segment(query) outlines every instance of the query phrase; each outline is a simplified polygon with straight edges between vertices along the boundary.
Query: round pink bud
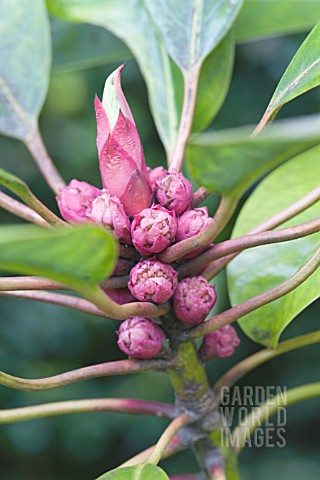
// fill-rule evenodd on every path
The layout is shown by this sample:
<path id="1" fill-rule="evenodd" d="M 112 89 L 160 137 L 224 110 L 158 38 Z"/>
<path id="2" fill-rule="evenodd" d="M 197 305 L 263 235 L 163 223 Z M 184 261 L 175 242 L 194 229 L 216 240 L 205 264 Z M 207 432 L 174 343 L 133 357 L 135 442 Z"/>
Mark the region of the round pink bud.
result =
<path id="1" fill-rule="evenodd" d="M 134 297 L 141 301 L 149 301 L 157 303 L 167 302 L 172 296 L 178 284 L 177 273 L 172 267 L 156 260 L 151 259 L 139 262 L 130 272 L 130 280 L 128 286 Z"/>
<path id="2" fill-rule="evenodd" d="M 147 167 L 148 174 L 152 190 L 154 191 L 156 188 L 156 182 L 159 181 L 168 175 L 168 171 L 163 167 L 161 166 L 155 167 L 157 168 L 152 169 L 149 167 Z"/>
<path id="3" fill-rule="evenodd" d="M 138 214 L 134 216 L 131 228 L 132 241 L 136 249 L 144 256 L 148 256 L 154 253 L 158 253 L 162 251 L 170 245 L 174 241 L 177 229 L 177 225 L 175 213 L 167 210 L 159 205 L 155 205 L 150 208 L 144 209 Z"/>
<path id="4" fill-rule="evenodd" d="M 115 236 L 121 241 L 131 245 L 130 223 L 129 219 L 124 210 L 124 208 L 121 202 L 117 197 L 111 197 L 108 191 L 104 189 L 97 198 L 94 199 L 92 203 L 88 208 L 86 214 L 86 218 L 104 227 L 108 227 L 114 230 Z"/>
<path id="5" fill-rule="evenodd" d="M 162 348 L 162 346 L 165 340 L 165 334 L 161 328 L 151 320 L 144 317 L 135 316 L 127 319 L 122 323 L 118 332 L 118 345 L 120 349 L 130 357 L 137 358 L 145 358 L 143 359 L 152 358 L 158 356 Z"/>
<path id="6" fill-rule="evenodd" d="M 205 361 L 207 361 L 218 357 L 223 358 L 231 356 L 234 352 L 236 347 L 240 344 L 240 339 L 238 338 L 236 330 L 230 325 L 227 325 L 213 332 L 209 333 L 204 336 L 202 344 L 200 348 L 200 352 L 201 358 Z"/>
<path id="7" fill-rule="evenodd" d="M 156 195 L 159 203 L 169 210 L 174 210 L 178 215 L 182 214 L 186 209 L 190 207 L 193 195 L 191 182 L 185 178 L 183 174 L 173 170 L 166 176 L 160 180 L 156 181 L 157 190 L 156 191 Z"/>
<path id="8" fill-rule="evenodd" d="M 180 282 L 175 292 L 173 299 L 173 309 L 176 316 L 181 322 L 192 324 L 192 325 L 201 323 L 206 317 L 215 303 L 216 299 L 216 295 L 214 286 L 209 285 L 206 279 L 201 276 L 196 277 L 186 278 Z"/>
<path id="9" fill-rule="evenodd" d="M 86 182 L 73 179 L 68 186 L 61 189 L 59 194 L 56 198 L 61 215 L 67 222 L 86 222 L 86 211 L 96 197 L 100 195 L 100 190 Z"/>
<path id="10" fill-rule="evenodd" d="M 178 221 L 178 225 L 176 237 L 176 241 L 178 242 L 191 237 L 199 233 L 205 229 L 209 224 L 213 222 L 212 218 L 209 218 L 207 206 L 186 211 L 179 217 Z M 210 244 L 199 248 L 185 255 L 183 258 L 188 259 L 192 258 L 208 248 Z"/>

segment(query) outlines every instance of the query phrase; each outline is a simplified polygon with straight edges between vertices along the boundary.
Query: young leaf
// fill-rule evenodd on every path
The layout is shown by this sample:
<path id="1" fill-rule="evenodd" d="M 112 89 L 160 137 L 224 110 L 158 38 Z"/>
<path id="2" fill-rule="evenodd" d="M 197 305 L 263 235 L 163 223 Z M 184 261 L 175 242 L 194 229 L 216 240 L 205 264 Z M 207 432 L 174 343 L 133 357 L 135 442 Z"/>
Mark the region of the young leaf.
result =
<path id="1" fill-rule="evenodd" d="M 235 24 L 236 28 L 236 38 L 237 42 L 245 42 L 254 40 L 265 37 L 288 34 L 298 32 L 308 31 L 315 25 L 320 16 L 320 2 L 312 0 L 278 0 L 271 3 L 270 0 L 245 0 L 242 8 Z"/>
<path id="2" fill-rule="evenodd" d="M 191 145 L 187 148 L 188 164 L 191 173 L 198 183 L 214 193 L 240 196 L 255 182 L 262 176 L 278 165 L 307 149 L 320 143 L 320 123 L 318 119 L 311 116 L 296 120 L 279 121 L 257 137 L 250 136 L 251 130 L 247 127 L 199 135 L 193 138 Z"/>
<path id="3" fill-rule="evenodd" d="M 36 226 L 22 226 L 8 226 L 0 228 L 0 269 L 9 272 L 43 276 L 61 282 L 77 290 L 82 290 L 87 287 L 93 286 L 106 278 L 113 271 L 117 253 L 116 243 L 113 236 L 93 225 L 80 225 L 72 228 L 68 227 L 57 230 L 49 230 Z"/>
<path id="4" fill-rule="evenodd" d="M 203 60 L 215 47 L 226 34 L 237 15 L 241 7 L 243 0 L 235 0 L 231 2 L 228 0 L 222 0 L 214 2 L 210 0 L 164 0 L 160 2 L 156 0 L 146 0 L 145 2 L 155 25 L 159 30 L 167 50 L 175 62 L 184 73 L 201 64 Z"/>
<path id="5" fill-rule="evenodd" d="M 318 233 L 294 241 L 252 248 L 243 252 L 232 261 L 228 268 L 228 278 L 229 290 L 232 304 L 236 305 L 283 282 L 295 273 L 311 256 L 319 245 L 320 235 Z M 246 233 L 252 228 L 296 201 L 318 185 L 320 176 L 320 165 L 319 161 L 320 147 L 318 146 L 292 159 L 277 169 L 264 180 L 260 184 L 244 205 L 237 220 L 232 236 L 238 237 Z M 259 309 L 243 318 L 239 323 L 244 332 L 255 341 L 272 348 L 276 346 L 282 332 L 294 317 L 319 296 L 320 269 L 305 282 L 289 294 Z M 320 216 L 320 204 L 318 202 L 303 212 L 281 225 L 282 228 L 303 223 Z"/>
<path id="6" fill-rule="evenodd" d="M 148 464 L 141 464 L 130 467 L 119 468 L 111 471 L 104 474 L 95 480 L 169 480 L 169 478 L 162 469 L 156 466 Z"/>
<path id="7" fill-rule="evenodd" d="M 29 136 L 37 122 L 38 115 L 42 107 L 48 86 L 50 66 L 50 37 L 49 24 L 43 0 L 33 0 L 31 9 L 29 0 L 11 0 L 9 6 L 7 2 L 0 2 L 0 48 L 1 52 L 0 71 L 0 132 L 24 140 Z"/>
<path id="8" fill-rule="evenodd" d="M 320 83 L 320 21 L 314 28 L 303 43 L 295 55 L 280 81 L 274 93 L 263 117 L 257 128 L 257 132 L 272 118 L 274 117 L 283 105 L 302 94 L 313 88 L 317 87 Z"/>

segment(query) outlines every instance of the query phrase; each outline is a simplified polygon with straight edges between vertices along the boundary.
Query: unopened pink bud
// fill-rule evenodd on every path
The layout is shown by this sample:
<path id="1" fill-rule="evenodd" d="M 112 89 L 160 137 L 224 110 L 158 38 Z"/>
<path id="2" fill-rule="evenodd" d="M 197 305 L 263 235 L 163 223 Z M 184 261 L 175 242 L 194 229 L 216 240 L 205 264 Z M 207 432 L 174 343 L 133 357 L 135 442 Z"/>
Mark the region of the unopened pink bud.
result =
<path id="1" fill-rule="evenodd" d="M 176 237 L 176 241 L 178 242 L 191 237 L 199 233 L 205 229 L 209 225 L 214 221 L 210 217 L 209 219 L 207 206 L 186 211 L 179 217 L 178 221 L 178 225 Z M 185 255 L 183 258 L 188 259 L 192 258 L 208 248 L 210 244 L 199 248 Z"/>
<path id="2" fill-rule="evenodd" d="M 138 263 L 130 272 L 130 281 L 128 285 L 129 288 L 134 297 L 141 301 L 149 301 L 157 303 L 167 302 L 172 296 L 178 284 L 177 273 L 171 266 L 160 262 L 156 260 L 146 260 Z"/>
<path id="3" fill-rule="evenodd" d="M 159 205 L 155 205 L 150 208 L 142 210 L 139 214 L 135 215 L 131 228 L 132 241 L 137 250 L 144 256 L 148 256 L 152 254 L 161 252 L 166 248 L 174 241 L 177 229 L 177 225 L 175 213 L 167 210 Z"/>
<path id="4" fill-rule="evenodd" d="M 207 361 L 218 357 L 223 358 L 231 356 L 234 352 L 236 347 L 240 344 L 240 340 L 235 329 L 231 325 L 227 325 L 213 332 L 209 333 L 204 336 L 202 344 L 200 348 L 200 352 L 201 358 L 205 361 Z"/>
<path id="5" fill-rule="evenodd" d="M 151 320 L 144 317 L 135 316 L 129 318 L 122 323 L 118 332 L 118 345 L 120 349 L 130 357 L 135 358 L 144 358 L 144 359 L 157 357 L 161 351 L 165 338 L 165 334 L 161 328 Z"/>
<path id="6" fill-rule="evenodd" d="M 206 279 L 201 276 L 196 277 L 186 278 L 180 282 L 175 292 L 173 299 L 173 309 L 176 316 L 182 323 L 199 324 L 204 320 L 214 305 L 216 300 L 216 295 L 214 286 L 209 285 Z"/>
<path id="7" fill-rule="evenodd" d="M 64 187 L 56 198 L 61 215 L 67 222 L 86 222 L 86 211 L 96 197 L 100 195 L 100 190 L 86 182 L 73 179 L 68 186 Z"/>
<path id="8" fill-rule="evenodd" d="M 116 237 L 117 238 L 127 244 L 131 244 L 130 223 L 129 219 L 124 210 L 123 206 L 117 197 L 111 197 L 107 190 L 102 190 L 100 195 L 96 198 L 88 208 L 85 216 L 90 220 L 102 226 L 112 228 Z"/>
<path id="9" fill-rule="evenodd" d="M 156 189 L 156 182 L 161 180 L 166 176 L 168 175 L 168 172 L 164 167 L 160 166 L 159 166 L 152 169 L 148 167 L 147 166 L 148 175 L 151 187 L 153 191 Z"/>
<path id="10" fill-rule="evenodd" d="M 172 171 L 166 176 L 160 180 L 156 181 L 157 190 L 156 191 L 156 195 L 159 203 L 169 210 L 174 210 L 178 216 L 183 213 L 186 209 L 190 207 L 193 195 L 191 182 L 185 178 L 183 174 L 176 171 Z"/>

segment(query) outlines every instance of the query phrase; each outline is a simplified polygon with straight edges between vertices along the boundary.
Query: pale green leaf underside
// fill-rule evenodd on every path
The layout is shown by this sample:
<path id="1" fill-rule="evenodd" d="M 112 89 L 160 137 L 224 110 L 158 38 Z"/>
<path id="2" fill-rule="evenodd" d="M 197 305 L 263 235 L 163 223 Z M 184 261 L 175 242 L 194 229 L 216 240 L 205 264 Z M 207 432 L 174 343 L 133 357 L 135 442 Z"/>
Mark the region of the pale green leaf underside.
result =
<path id="1" fill-rule="evenodd" d="M 35 226 L 27 225 L 22 226 L 8 226 L 0 228 L 0 270 L 22 274 L 43 276 L 63 283 L 73 288 L 83 290 L 83 288 L 93 286 L 106 278 L 113 271 L 117 253 L 116 243 L 112 235 L 93 225 L 80 225 L 73 228 L 67 227 L 52 231 Z"/>
<path id="2" fill-rule="evenodd" d="M 247 127 L 198 135 L 193 138 L 187 150 L 188 164 L 190 172 L 198 183 L 214 193 L 239 196 L 264 174 L 280 164 L 305 150 L 320 143 L 320 122 L 318 117 L 311 116 L 277 122 L 259 136 L 255 137 L 250 136 L 252 130 Z"/>
<path id="3" fill-rule="evenodd" d="M 44 0 L 33 0 L 30 4 L 30 0 L 10 0 L 0 2 L 0 49 L 1 53 L 0 64 L 0 132 L 7 135 L 23 139 L 29 134 L 30 129 L 36 122 L 47 92 L 51 60 L 49 23 L 47 17 Z"/>
<path id="4" fill-rule="evenodd" d="M 101 476 L 97 480 L 169 480 L 169 478 L 162 469 L 156 466 L 148 464 L 141 464 L 134 466 L 130 467 L 126 467 L 113 470 Z"/>
<path id="5" fill-rule="evenodd" d="M 308 31 L 316 24 L 320 17 L 320 2 L 316 0 L 245 0 L 244 4 L 236 21 L 236 38 L 237 42 L 251 41 L 259 38 L 292 33 Z"/>
<path id="6" fill-rule="evenodd" d="M 158 29 L 168 52 L 178 66 L 185 72 L 191 70 L 195 67 L 200 65 L 203 60 L 225 35 L 236 17 L 241 7 L 243 0 L 214 0 L 164 0 L 160 2 L 157 0 L 144 0 L 149 11 L 154 23 Z"/>
<path id="7" fill-rule="evenodd" d="M 307 91 L 320 85 L 320 21 L 311 32 L 298 50 L 285 72 L 278 85 L 271 99 L 266 112 L 268 116 L 272 116 L 276 112 L 285 104 Z"/>
<path id="8" fill-rule="evenodd" d="M 248 249 L 236 257 L 230 264 L 228 268 L 228 277 L 229 291 L 232 305 L 236 305 L 283 282 L 295 273 L 311 256 L 320 244 L 320 233 L 293 241 Z M 278 168 L 264 180 L 260 184 L 245 204 L 238 217 L 232 236 L 238 237 L 244 234 L 257 225 L 290 205 L 319 185 L 320 171 L 320 147 L 318 146 L 292 159 Z M 288 295 L 251 313 L 239 321 L 241 327 L 250 338 L 269 347 L 275 347 L 282 332 L 295 316 L 319 296 L 320 274 L 320 268 L 309 279 Z M 285 223 L 280 228 L 301 224 L 320 216 L 320 201 Z"/>

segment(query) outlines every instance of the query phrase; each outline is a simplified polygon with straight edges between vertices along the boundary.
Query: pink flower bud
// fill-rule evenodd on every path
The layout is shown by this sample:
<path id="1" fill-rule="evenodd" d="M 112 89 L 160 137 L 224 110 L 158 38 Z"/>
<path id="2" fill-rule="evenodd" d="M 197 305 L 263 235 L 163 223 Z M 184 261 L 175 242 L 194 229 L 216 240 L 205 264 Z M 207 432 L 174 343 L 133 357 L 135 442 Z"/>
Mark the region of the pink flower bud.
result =
<path id="1" fill-rule="evenodd" d="M 66 221 L 73 222 L 86 222 L 86 211 L 96 197 L 100 194 L 100 190 L 86 182 L 73 179 L 68 186 L 64 187 L 56 198 L 61 215 Z"/>
<path id="2" fill-rule="evenodd" d="M 216 297 L 214 286 L 209 285 L 206 279 L 201 276 L 196 277 L 186 278 L 180 282 L 174 294 L 173 301 L 173 309 L 176 316 L 181 322 L 192 324 L 192 325 L 201 323 L 206 317 L 215 303 Z"/>
<path id="3" fill-rule="evenodd" d="M 209 224 L 213 222 L 212 218 L 209 218 L 207 206 L 186 211 L 179 217 L 178 221 L 178 225 L 176 237 L 176 241 L 178 242 L 191 237 L 199 233 L 205 229 Z M 199 248 L 187 254 L 182 258 L 187 259 L 192 258 L 207 249 L 211 245 L 209 244 Z"/>
<path id="4" fill-rule="evenodd" d="M 157 303 L 167 302 L 173 294 L 178 284 L 177 273 L 170 265 L 164 264 L 156 260 L 151 259 L 140 262 L 130 271 L 130 281 L 128 285 L 129 288 L 134 297 L 141 301 L 149 301 Z"/>
<path id="5" fill-rule="evenodd" d="M 135 316 L 129 318 L 122 323 L 118 332 L 118 345 L 120 349 L 130 357 L 137 358 L 145 358 L 143 359 L 152 358 L 158 356 L 162 348 L 162 346 L 165 340 L 165 335 L 162 329 L 150 319 L 143 317 Z"/>
<path id="6" fill-rule="evenodd" d="M 129 219 L 124 210 L 123 206 L 117 197 L 111 197 L 107 190 L 102 190 L 100 194 L 92 203 L 88 208 L 86 214 L 86 218 L 104 227 L 112 228 L 117 239 L 131 245 L 130 223 Z"/>
<path id="7" fill-rule="evenodd" d="M 106 79 L 102 104 L 96 96 L 95 106 L 97 125 L 97 145 L 103 186 L 109 191 L 110 195 L 118 197 L 121 201 L 127 214 L 132 216 L 150 205 L 151 191 L 141 141 L 130 109 L 122 92 L 120 81 L 120 73 L 124 65 L 122 65 Z"/>
<path id="8" fill-rule="evenodd" d="M 166 176 L 160 180 L 156 181 L 157 190 L 156 191 L 156 195 L 159 203 L 169 210 L 174 210 L 178 215 L 182 214 L 186 209 L 190 207 L 193 195 L 191 182 L 185 178 L 183 174 L 173 170 Z"/>
<path id="9" fill-rule="evenodd" d="M 159 205 L 155 205 L 150 208 L 142 210 L 139 214 L 135 215 L 131 228 L 132 241 L 135 247 L 142 255 L 147 256 L 153 253 L 159 253 L 169 246 L 174 240 L 177 229 L 177 225 L 175 213 L 167 210 Z"/>
<path id="10" fill-rule="evenodd" d="M 150 184 L 153 191 L 156 189 L 156 182 L 159 181 L 168 175 L 168 171 L 163 167 L 161 166 L 155 167 L 157 168 L 152 169 L 148 167 L 147 168 Z"/>
<path id="11" fill-rule="evenodd" d="M 213 332 L 209 333 L 204 336 L 202 344 L 200 348 L 200 352 L 201 358 L 205 361 L 207 361 L 218 357 L 223 358 L 231 356 L 234 352 L 236 347 L 240 344 L 240 339 L 238 338 L 236 330 L 230 325 L 227 325 Z"/>

